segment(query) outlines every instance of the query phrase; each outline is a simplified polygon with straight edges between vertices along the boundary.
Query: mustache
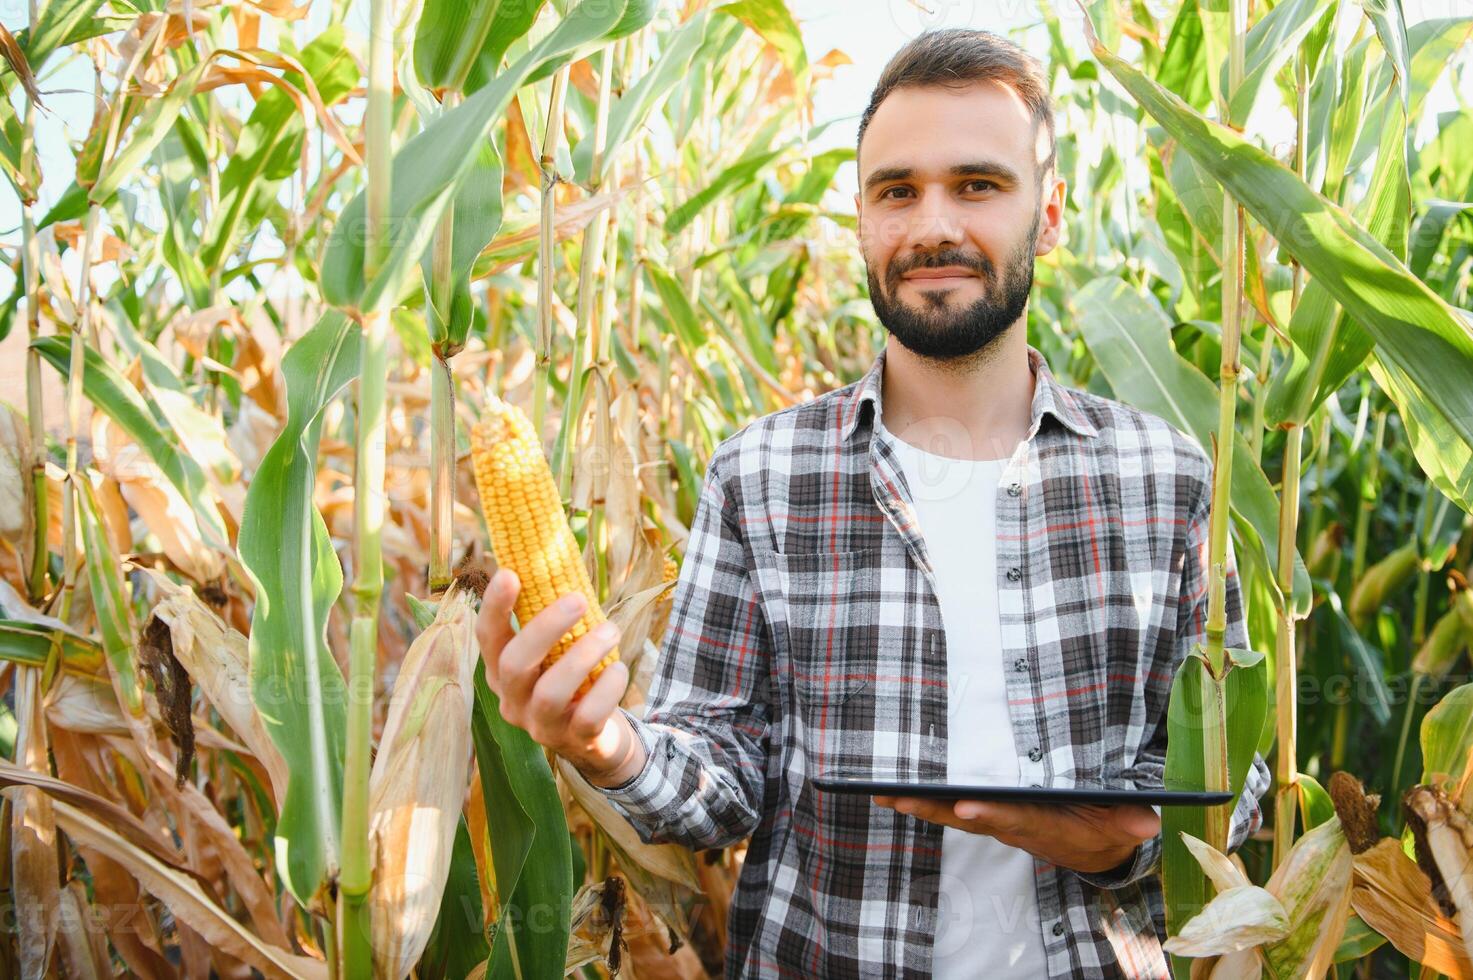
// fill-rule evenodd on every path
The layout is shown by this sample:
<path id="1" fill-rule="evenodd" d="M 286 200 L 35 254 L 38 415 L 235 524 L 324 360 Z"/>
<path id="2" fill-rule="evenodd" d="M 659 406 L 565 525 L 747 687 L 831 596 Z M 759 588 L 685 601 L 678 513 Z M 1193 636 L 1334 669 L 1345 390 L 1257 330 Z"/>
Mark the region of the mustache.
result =
<path id="1" fill-rule="evenodd" d="M 887 278 L 889 285 L 893 286 L 907 273 L 915 269 L 954 266 L 965 268 L 976 272 L 986 280 L 992 280 L 994 273 L 993 263 L 986 256 L 969 254 L 953 250 L 920 257 L 912 261 L 904 263 L 892 263 Z"/>

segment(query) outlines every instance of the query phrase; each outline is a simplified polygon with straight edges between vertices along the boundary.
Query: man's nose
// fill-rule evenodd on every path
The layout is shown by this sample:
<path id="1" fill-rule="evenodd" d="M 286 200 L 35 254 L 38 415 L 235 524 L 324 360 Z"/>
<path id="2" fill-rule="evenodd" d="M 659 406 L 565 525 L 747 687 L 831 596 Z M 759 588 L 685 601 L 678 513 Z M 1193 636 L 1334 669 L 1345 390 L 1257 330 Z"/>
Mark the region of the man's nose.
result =
<path id="1" fill-rule="evenodd" d="M 912 214 L 912 224 L 909 235 L 911 247 L 923 250 L 961 244 L 961 223 L 955 209 L 942 193 L 925 193 Z"/>

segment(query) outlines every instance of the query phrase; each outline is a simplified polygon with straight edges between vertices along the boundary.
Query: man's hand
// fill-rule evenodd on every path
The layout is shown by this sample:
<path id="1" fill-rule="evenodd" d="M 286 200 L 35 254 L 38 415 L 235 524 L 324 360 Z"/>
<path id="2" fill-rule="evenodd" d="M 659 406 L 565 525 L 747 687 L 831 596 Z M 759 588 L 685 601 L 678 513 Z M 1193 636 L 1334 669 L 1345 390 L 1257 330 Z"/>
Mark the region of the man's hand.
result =
<path id="1" fill-rule="evenodd" d="M 1105 872 L 1126 862 L 1139 844 L 1160 832 L 1160 818 L 1150 807 L 1138 805 L 1099 806 L 1089 805 L 1052 805 L 965 800 L 953 801 L 911 797 L 874 796 L 875 804 L 968 832 L 988 835 L 1007 845 L 1020 848 L 1049 863 L 1087 873 Z"/>
<path id="2" fill-rule="evenodd" d="M 580 620 L 587 601 L 577 593 L 561 596 L 513 633 L 509 619 L 521 584 L 512 570 L 499 569 L 486 590 L 476 628 L 490 688 L 499 696 L 502 718 L 528 732 L 535 741 L 569 760 L 596 786 L 617 786 L 642 771 L 645 759 L 644 747 L 618 706 L 628 684 L 628 666 L 621 661 L 610 664 L 582 697 L 574 699 L 578 687 L 618 640 L 618 631 L 610 621 L 579 638 L 554 664 L 542 670 L 542 663 L 561 638 Z"/>

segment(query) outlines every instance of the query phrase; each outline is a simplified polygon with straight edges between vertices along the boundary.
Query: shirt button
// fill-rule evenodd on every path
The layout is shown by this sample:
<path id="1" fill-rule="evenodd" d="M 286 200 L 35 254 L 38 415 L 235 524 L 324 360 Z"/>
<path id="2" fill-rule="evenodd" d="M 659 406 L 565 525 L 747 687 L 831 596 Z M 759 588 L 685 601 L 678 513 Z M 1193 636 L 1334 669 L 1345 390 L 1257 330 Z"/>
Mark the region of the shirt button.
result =
<path id="1" fill-rule="evenodd" d="M 1021 568 L 1014 566 L 1009 568 L 1006 574 L 1006 578 L 1010 581 L 1019 581 L 1021 577 Z"/>
<path id="2" fill-rule="evenodd" d="M 1027 669 L 1027 664 L 1026 660 L 1020 658 L 1014 661 L 1014 669 L 1020 672 L 1025 672 Z"/>
<path id="3" fill-rule="evenodd" d="M 1036 763 L 1040 761 L 1042 757 L 1042 752 L 1038 747 L 1034 747 L 1029 750 L 1028 756 L 1031 761 Z"/>
<path id="4" fill-rule="evenodd" d="M 1021 484 L 1015 482 L 1009 485 L 1007 489 L 1008 496 L 1016 497 L 1021 494 Z"/>
<path id="5" fill-rule="evenodd" d="M 1060 921 L 1054 924 L 1052 929 L 1053 935 L 1057 937 L 1063 935 L 1065 931 L 1065 925 Z"/>

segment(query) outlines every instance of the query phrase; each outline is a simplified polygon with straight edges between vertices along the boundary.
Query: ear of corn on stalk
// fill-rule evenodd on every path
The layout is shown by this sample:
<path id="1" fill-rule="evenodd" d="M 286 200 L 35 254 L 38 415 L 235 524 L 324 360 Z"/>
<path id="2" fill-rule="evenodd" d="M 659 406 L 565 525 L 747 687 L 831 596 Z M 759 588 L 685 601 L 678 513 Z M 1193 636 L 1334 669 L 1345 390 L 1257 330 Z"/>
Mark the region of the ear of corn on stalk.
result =
<path id="1" fill-rule="evenodd" d="M 376 978 L 406 977 L 425 949 L 436 922 L 452 856 L 454 837 L 469 783 L 472 746 L 470 724 L 473 672 L 480 663 L 474 636 L 475 594 L 457 582 L 439 605 L 434 621 L 417 637 L 406 654 L 395 685 L 370 780 L 370 845 L 376 862 L 369 899 Z"/>
<path id="2" fill-rule="evenodd" d="M 1204 843 L 1188 839 L 1193 854 L 1223 890 L 1164 944 L 1167 952 L 1188 957 L 1224 956 L 1213 976 L 1251 965 L 1241 954 L 1254 949 L 1273 977 L 1296 978 L 1325 976 L 1348 919 L 1352 856 L 1338 817 L 1323 822 L 1299 839 L 1265 886 L 1253 886 L 1225 857 Z M 1232 969 L 1222 970 L 1228 958 L 1233 958 Z"/>
<path id="3" fill-rule="evenodd" d="M 1473 640 L 1473 589 L 1463 589 L 1453 596 L 1449 608 L 1436 622 L 1413 660 L 1413 671 L 1433 677 L 1439 680 L 1445 679 L 1463 651 Z"/>
<path id="4" fill-rule="evenodd" d="M 1358 582 L 1354 586 L 1348 606 L 1349 618 L 1358 629 L 1371 619 L 1388 599 L 1409 580 L 1417 570 L 1421 560 L 1418 545 L 1414 540 L 1367 568 Z"/>
<path id="5" fill-rule="evenodd" d="M 1403 798 L 1404 811 L 1415 840 L 1417 863 L 1432 881 L 1432 893 L 1445 913 L 1456 920 L 1462 932 L 1465 949 L 1473 945 L 1473 824 L 1439 787 L 1421 785 L 1410 788 Z"/>
<path id="6" fill-rule="evenodd" d="M 606 620 L 574 536 L 567 521 L 556 484 L 529 418 L 518 407 L 491 395 L 485 417 L 471 428 L 471 442 L 476 483 L 497 564 L 515 571 L 521 583 L 514 610 L 521 626 L 565 593 L 579 592 L 587 599 L 587 609 L 578 623 L 562 637 L 543 663 L 544 670 L 563 656 L 574 641 Z M 579 696 L 587 692 L 604 669 L 620 658 L 616 646 L 593 669 L 577 690 Z"/>

